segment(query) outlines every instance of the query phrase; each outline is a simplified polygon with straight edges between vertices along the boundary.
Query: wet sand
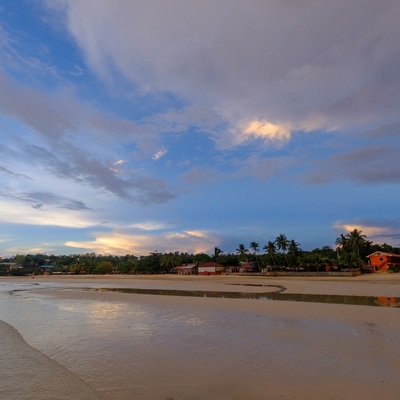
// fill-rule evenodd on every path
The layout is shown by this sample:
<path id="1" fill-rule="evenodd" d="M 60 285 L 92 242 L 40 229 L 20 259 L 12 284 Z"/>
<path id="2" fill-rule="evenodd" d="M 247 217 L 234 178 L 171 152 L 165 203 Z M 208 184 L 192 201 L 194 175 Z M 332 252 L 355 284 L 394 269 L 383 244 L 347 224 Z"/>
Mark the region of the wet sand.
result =
<path id="1" fill-rule="evenodd" d="M 65 347 L 70 347 L 68 357 L 55 345 L 50 349 L 37 339 L 38 333 L 27 331 L 17 317 L 7 316 L 10 321 L 30 343 L 91 385 L 106 400 L 141 399 L 209 400 L 234 399 L 329 399 L 344 400 L 357 398 L 370 399 L 397 399 L 400 388 L 399 378 L 400 370 L 400 308 L 356 306 L 348 305 L 239 299 L 178 297 L 89 291 L 82 288 L 137 288 L 256 292 L 277 290 L 271 285 L 287 287 L 287 293 L 302 293 L 400 297 L 400 274 L 374 275 L 351 278 L 281 278 L 221 276 L 217 277 L 147 276 L 79 277 L 50 276 L 30 278 L 2 278 L 0 282 L 37 283 L 37 289 L 30 295 L 37 302 L 50 302 L 52 307 L 58 305 L 55 315 L 68 308 L 75 309 L 79 306 L 83 315 L 90 306 L 90 316 L 99 327 L 112 321 L 98 343 L 103 347 L 97 352 L 91 343 L 67 342 Z M 65 314 L 68 321 L 73 321 L 75 314 Z M 70 337 L 75 340 L 72 327 Z"/>
<path id="2" fill-rule="evenodd" d="M 86 384 L 76 375 L 72 373 L 37 350 L 27 344 L 18 332 L 12 327 L 4 322 L 0 321 L 0 335 L 1 339 L 0 354 L 0 374 L 1 378 L 0 389 L 0 398 L 6 400 L 55 400 L 69 400 L 73 399 L 78 400 L 100 400 L 99 396 Z"/>

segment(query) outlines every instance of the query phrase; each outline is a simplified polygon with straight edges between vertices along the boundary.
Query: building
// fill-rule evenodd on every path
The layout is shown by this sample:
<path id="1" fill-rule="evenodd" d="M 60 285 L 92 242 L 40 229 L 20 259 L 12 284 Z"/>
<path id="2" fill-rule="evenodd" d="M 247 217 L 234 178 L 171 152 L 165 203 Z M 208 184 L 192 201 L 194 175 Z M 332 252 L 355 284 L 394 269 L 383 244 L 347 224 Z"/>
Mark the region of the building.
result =
<path id="1" fill-rule="evenodd" d="M 0 262 L 0 270 L 2 270 L 6 272 L 10 272 L 12 270 L 21 269 L 22 267 L 17 263 L 4 262 Z"/>
<path id="2" fill-rule="evenodd" d="M 181 275 L 193 275 L 197 274 L 197 264 L 185 264 L 187 265 L 178 266 L 171 269 L 171 273 L 175 273 Z"/>
<path id="3" fill-rule="evenodd" d="M 397 272 L 400 271 L 400 255 L 386 252 L 377 251 L 367 256 L 369 265 L 372 265 L 374 272 L 382 272 L 393 271 Z"/>
<path id="4" fill-rule="evenodd" d="M 198 266 L 198 275 L 218 275 L 223 273 L 224 271 L 224 267 L 218 263 L 214 262 L 210 262 Z"/>

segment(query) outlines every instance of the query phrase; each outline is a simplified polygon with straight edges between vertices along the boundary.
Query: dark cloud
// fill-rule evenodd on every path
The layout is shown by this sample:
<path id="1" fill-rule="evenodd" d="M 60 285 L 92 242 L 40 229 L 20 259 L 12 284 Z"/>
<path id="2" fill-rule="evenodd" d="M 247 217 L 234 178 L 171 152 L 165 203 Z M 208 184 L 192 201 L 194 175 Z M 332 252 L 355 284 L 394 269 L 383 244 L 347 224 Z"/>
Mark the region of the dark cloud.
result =
<path id="1" fill-rule="evenodd" d="M 13 137 L 14 142 L 19 146 L 20 154 L 33 165 L 44 166 L 48 172 L 57 176 L 92 186 L 97 189 L 103 189 L 117 196 L 141 204 L 162 203 L 177 197 L 166 186 L 165 182 L 160 179 L 148 176 L 131 175 L 122 177 L 112 170 L 107 163 L 119 147 L 123 147 L 123 143 L 128 143 L 134 148 L 134 138 L 139 136 L 138 143 L 142 140 L 139 135 L 144 132 L 151 133 L 151 129 L 138 127 L 131 121 L 104 117 L 99 111 L 79 102 L 68 94 L 60 93 L 54 97 L 28 88 L 15 82 L 8 76 L 0 72 L 0 90 L 4 95 L 0 96 L 0 110 L 6 115 L 14 118 L 33 129 L 41 140 L 42 145 L 31 145 L 37 139 L 31 131 L 24 135 Z M 151 142 L 151 134 L 146 137 L 146 141 Z M 146 149 L 150 151 L 154 143 Z"/>
<path id="2" fill-rule="evenodd" d="M 400 183 L 400 156 L 400 146 L 380 145 L 369 145 L 344 153 L 335 154 L 325 159 L 315 162 L 313 171 L 304 179 L 305 183 L 320 184 L 327 184 L 337 180 L 347 180 L 354 181 L 361 184 L 396 184 Z"/>
<path id="3" fill-rule="evenodd" d="M 14 177 L 21 178 L 19 177 L 25 178 L 31 180 L 33 179 L 24 174 L 19 173 L 12 171 L 9 169 L 5 167 L 0 165 L 0 172 L 3 172 Z"/>
<path id="4" fill-rule="evenodd" d="M 145 91 L 171 92 L 194 104 L 203 104 L 213 107 L 224 115 L 248 118 L 263 118 L 276 123 L 287 122 L 295 129 L 307 130 L 369 124 L 372 119 L 386 120 L 397 116 L 400 105 L 399 91 L 400 87 L 399 71 L 400 61 L 398 48 L 400 3 L 395 0 L 319 0 L 298 0 L 293 2 L 273 0 L 244 2 L 240 0 L 194 0 L 186 3 L 140 0 L 122 0 L 118 3 L 99 0 L 95 9 L 90 0 L 62 0 L 61 4 L 68 29 L 85 54 L 91 68 L 110 79 L 116 70 Z"/>
<path id="5" fill-rule="evenodd" d="M 400 137 L 400 121 L 397 121 L 397 122 L 386 124 L 375 129 L 366 132 L 365 135 L 366 138 L 380 139 L 385 138 L 392 138 L 399 139 Z"/>
<path id="6" fill-rule="evenodd" d="M 46 206 L 55 206 L 60 208 L 64 208 L 72 210 L 89 210 L 90 208 L 86 206 L 84 202 L 66 197 L 61 196 L 50 192 L 19 192 L 14 189 L 8 188 L 3 188 L 3 191 L 0 195 L 2 197 L 19 201 L 29 204 L 34 209 L 44 210 Z"/>
<path id="7" fill-rule="evenodd" d="M 163 203 L 176 197 L 163 180 L 141 175 L 131 174 L 122 175 L 115 172 L 110 166 L 99 160 L 82 150 L 71 145 L 64 145 L 54 154 L 42 147 L 31 145 L 26 145 L 25 152 L 32 157 L 32 163 L 43 166 L 51 173 L 64 179 L 68 179 L 82 184 L 89 185 L 97 189 L 102 189 L 119 197 L 132 202 L 144 205 L 155 203 Z"/>

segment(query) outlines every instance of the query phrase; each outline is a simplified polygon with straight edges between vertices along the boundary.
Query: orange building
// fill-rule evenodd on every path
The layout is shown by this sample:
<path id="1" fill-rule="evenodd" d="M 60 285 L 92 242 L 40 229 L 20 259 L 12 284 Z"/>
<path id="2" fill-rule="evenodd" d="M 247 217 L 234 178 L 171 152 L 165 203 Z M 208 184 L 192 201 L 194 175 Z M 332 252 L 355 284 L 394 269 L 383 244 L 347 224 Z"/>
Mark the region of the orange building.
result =
<path id="1" fill-rule="evenodd" d="M 373 270 L 376 272 L 385 272 L 389 270 L 395 270 L 400 271 L 400 255 L 398 254 L 389 253 L 385 252 L 377 251 L 366 257 L 369 259 L 369 265 L 373 266 Z"/>

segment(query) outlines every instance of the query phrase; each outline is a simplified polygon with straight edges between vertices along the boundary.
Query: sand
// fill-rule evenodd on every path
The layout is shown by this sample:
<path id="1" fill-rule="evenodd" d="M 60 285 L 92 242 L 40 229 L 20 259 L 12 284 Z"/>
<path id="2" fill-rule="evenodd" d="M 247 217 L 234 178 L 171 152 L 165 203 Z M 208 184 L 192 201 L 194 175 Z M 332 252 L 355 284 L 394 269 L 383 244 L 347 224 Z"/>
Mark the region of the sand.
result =
<path id="1" fill-rule="evenodd" d="M 256 292 L 277 290 L 275 286 L 285 286 L 287 293 L 302 293 L 400 297 L 400 274 L 373 275 L 350 278 L 286 278 L 221 276 L 217 277 L 147 276 L 78 277 L 52 276 L 29 278 L 1 278 L 0 282 L 26 284 L 38 283 L 37 288 L 30 298 L 59 306 L 56 316 L 68 307 L 73 308 L 79 305 L 82 315 L 90 315 L 92 326 L 107 326 L 107 331 L 98 340 L 102 350 L 97 353 L 90 342 L 75 342 L 74 327 L 69 327 L 71 338 L 64 345 L 68 350 L 68 358 L 57 346 L 57 341 L 47 348 L 37 339 L 38 333 L 26 330 L 17 317 L 8 316 L 9 321 L 21 331 L 25 339 L 47 355 L 88 383 L 106 400 L 119 400 L 135 398 L 188 400 L 217 399 L 331 399 L 344 400 L 357 398 L 370 399 L 397 399 L 400 388 L 400 308 L 359 306 L 333 304 L 237 299 L 201 298 L 131 294 L 81 290 L 85 288 L 142 288 Z M 78 316 L 66 313 L 65 320 L 71 321 Z M 108 371 L 101 377 L 97 377 L 103 369 Z M 105 363 L 105 353 L 112 357 Z M 141 321 L 141 326 L 134 325 L 133 321 Z"/>
<path id="2" fill-rule="evenodd" d="M 77 376 L 32 347 L 28 345 L 14 328 L 0 320 L 0 333 L 1 337 L 0 356 L 0 374 L 1 378 L 0 389 L 0 398 L 4 400 L 52 400 L 56 399 L 61 400 L 100 400 L 99 396 Z"/>

